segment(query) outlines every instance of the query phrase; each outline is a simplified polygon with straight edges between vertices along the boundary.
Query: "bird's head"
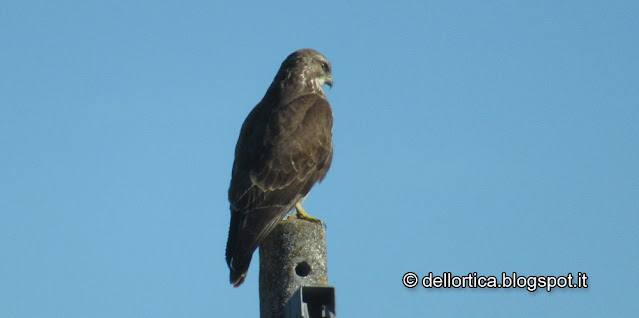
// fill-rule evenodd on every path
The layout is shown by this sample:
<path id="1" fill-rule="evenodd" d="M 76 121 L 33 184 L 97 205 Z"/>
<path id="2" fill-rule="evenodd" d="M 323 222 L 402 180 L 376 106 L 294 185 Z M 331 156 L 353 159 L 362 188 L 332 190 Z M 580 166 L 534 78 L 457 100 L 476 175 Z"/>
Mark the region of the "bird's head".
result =
<path id="1" fill-rule="evenodd" d="M 324 55 L 312 49 L 301 49 L 290 54 L 282 64 L 277 76 L 284 76 L 284 80 L 287 84 L 295 86 L 302 85 L 298 88 L 305 90 L 310 88 L 317 93 L 324 95 L 322 87 L 325 84 L 332 88 L 333 82 L 330 63 Z"/>

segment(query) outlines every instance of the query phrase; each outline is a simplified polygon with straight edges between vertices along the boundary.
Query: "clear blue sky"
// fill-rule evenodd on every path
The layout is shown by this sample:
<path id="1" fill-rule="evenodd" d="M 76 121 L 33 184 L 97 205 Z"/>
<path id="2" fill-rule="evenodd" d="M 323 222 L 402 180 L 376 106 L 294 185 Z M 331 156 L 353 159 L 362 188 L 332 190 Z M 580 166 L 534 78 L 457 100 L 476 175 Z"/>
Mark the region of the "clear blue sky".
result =
<path id="1" fill-rule="evenodd" d="M 0 317 L 258 317 L 258 273 L 255 261 L 244 285 L 236 289 L 230 286 L 224 256 L 229 220 L 227 192 L 235 142 L 244 117 L 262 97 L 283 59 L 295 49 L 311 47 L 325 54 L 333 64 L 335 85 L 327 94 L 335 115 L 333 165 L 324 183 L 314 188 L 304 207 L 328 224 L 329 282 L 336 287 L 339 317 L 637 317 L 639 253 L 639 6 L 636 1 L 453 2 L 442 4 L 419 1 L 385 4 L 340 1 L 216 4 L 212 1 L 2 1 L 0 7 Z M 424 276 L 427 272 L 492 275 L 515 271 L 523 275 L 562 275 L 586 271 L 590 288 L 546 291 L 404 288 L 400 279 L 408 270 Z"/>

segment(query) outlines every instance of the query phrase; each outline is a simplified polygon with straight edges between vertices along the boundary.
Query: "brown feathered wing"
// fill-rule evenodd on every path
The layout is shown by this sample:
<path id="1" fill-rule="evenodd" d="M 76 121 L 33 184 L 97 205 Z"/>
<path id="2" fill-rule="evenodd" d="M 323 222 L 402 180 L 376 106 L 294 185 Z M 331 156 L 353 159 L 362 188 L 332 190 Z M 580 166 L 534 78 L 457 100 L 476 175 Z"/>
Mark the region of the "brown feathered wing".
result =
<path id="1" fill-rule="evenodd" d="M 231 222 L 226 252 L 226 259 L 231 269 L 231 283 L 237 287 L 243 282 L 254 251 L 273 228 L 294 206 L 299 200 L 306 196 L 314 184 L 324 178 L 330 166 L 332 158 L 332 130 L 333 118 L 331 109 L 327 100 L 319 94 L 311 93 L 299 97 L 285 105 L 272 104 L 267 97 L 255 107 L 244 122 L 236 148 L 229 197 L 231 204 Z"/>

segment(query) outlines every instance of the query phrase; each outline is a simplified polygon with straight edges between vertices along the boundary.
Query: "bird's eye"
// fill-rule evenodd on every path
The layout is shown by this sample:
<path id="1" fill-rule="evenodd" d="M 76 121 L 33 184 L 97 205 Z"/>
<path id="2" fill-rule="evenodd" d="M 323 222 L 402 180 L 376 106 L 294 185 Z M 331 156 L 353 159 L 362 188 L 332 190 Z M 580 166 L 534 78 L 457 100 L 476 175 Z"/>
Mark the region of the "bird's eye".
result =
<path id="1" fill-rule="evenodd" d="M 322 64 L 322 67 L 325 72 L 328 72 L 329 70 L 328 64 L 325 62 L 320 63 Z"/>

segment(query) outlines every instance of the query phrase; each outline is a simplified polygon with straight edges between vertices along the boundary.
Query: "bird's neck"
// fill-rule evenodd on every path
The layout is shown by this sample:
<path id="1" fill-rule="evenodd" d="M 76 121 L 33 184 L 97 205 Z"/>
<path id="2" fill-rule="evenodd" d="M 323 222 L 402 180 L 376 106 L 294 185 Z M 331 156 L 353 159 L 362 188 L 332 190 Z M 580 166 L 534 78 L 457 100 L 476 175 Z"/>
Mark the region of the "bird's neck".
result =
<path id="1" fill-rule="evenodd" d="M 283 73 L 278 73 L 277 75 L 264 96 L 264 100 L 268 99 L 280 101 L 281 104 L 285 105 L 297 98 L 303 95 L 315 93 L 325 97 L 322 87 L 318 83 L 314 83 L 311 79 L 307 78 L 303 75 L 295 79 L 291 72 Z"/>

